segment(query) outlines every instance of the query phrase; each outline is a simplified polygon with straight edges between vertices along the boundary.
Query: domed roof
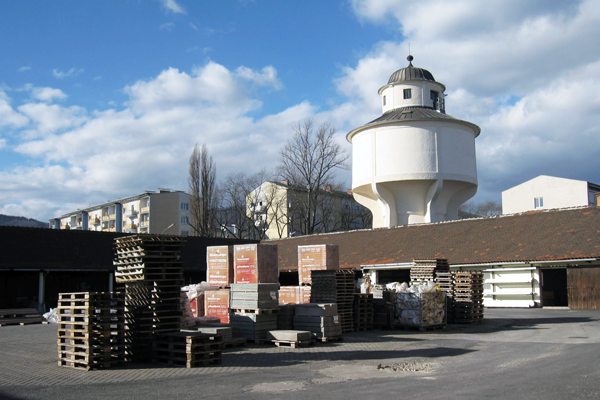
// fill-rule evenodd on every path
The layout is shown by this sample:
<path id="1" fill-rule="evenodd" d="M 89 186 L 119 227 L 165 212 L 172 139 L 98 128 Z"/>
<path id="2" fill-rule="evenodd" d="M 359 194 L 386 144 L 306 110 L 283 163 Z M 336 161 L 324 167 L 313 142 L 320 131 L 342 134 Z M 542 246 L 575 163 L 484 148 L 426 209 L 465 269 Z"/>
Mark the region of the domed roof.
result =
<path id="1" fill-rule="evenodd" d="M 426 69 L 414 67 L 412 64 L 413 56 L 409 55 L 407 58 L 409 62 L 408 67 L 400 69 L 396 71 L 391 75 L 389 79 L 388 84 L 390 84 L 401 81 L 407 81 L 422 80 L 431 81 L 435 82 L 433 75 Z"/>

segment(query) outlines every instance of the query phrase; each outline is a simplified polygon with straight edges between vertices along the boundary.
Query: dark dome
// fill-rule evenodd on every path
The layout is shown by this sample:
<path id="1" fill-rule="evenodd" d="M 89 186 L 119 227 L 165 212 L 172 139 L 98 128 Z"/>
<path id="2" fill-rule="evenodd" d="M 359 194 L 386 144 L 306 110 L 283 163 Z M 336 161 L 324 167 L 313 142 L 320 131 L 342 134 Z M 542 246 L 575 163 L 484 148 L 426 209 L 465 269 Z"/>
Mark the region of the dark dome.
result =
<path id="1" fill-rule="evenodd" d="M 412 64 L 413 57 L 409 55 L 408 57 L 409 63 L 408 67 L 400 69 L 394 72 L 390 77 L 387 84 L 390 84 L 401 81 L 407 81 L 422 80 L 431 81 L 435 82 L 433 75 L 426 69 L 414 67 Z"/>

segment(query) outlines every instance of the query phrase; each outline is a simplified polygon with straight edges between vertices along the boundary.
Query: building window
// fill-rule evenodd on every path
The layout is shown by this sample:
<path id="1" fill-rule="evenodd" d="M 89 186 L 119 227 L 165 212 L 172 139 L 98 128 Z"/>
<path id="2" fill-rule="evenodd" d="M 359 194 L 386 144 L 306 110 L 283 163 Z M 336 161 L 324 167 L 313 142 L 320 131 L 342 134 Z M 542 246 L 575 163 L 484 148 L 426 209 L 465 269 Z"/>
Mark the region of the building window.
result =
<path id="1" fill-rule="evenodd" d="M 411 99 L 411 89 L 404 89 L 403 92 L 404 95 L 404 99 Z"/>
<path id="2" fill-rule="evenodd" d="M 430 90 L 430 98 L 432 101 L 433 107 L 436 108 L 437 108 L 438 99 L 439 95 L 437 91 Z"/>
<path id="3" fill-rule="evenodd" d="M 181 203 L 181 210 L 189 210 L 189 203 Z"/>
<path id="4" fill-rule="evenodd" d="M 189 218 L 187 216 L 183 216 L 182 218 L 181 216 L 181 223 L 184 224 L 189 224 Z"/>
<path id="5" fill-rule="evenodd" d="M 543 208 L 543 197 L 537 197 L 535 198 L 534 199 L 534 208 Z"/>
<path id="6" fill-rule="evenodd" d="M 189 236 L 189 231 L 181 231 L 181 236 Z"/>
<path id="7" fill-rule="evenodd" d="M 383 106 L 386 106 L 386 97 L 384 94 L 383 99 Z"/>

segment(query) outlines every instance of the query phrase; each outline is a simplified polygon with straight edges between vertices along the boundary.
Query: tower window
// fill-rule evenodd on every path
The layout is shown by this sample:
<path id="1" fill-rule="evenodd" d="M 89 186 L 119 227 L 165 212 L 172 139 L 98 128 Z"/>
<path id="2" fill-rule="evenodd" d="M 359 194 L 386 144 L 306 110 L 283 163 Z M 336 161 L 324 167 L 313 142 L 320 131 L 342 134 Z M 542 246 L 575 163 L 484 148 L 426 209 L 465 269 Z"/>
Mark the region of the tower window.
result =
<path id="1" fill-rule="evenodd" d="M 439 95 L 437 91 L 430 90 L 430 98 L 432 101 L 433 107 L 436 108 L 437 108 L 438 97 Z"/>
<path id="2" fill-rule="evenodd" d="M 411 89 L 404 89 L 403 91 L 404 99 L 411 99 Z"/>
<path id="3" fill-rule="evenodd" d="M 386 97 L 384 94 L 383 99 L 383 106 L 386 106 Z"/>

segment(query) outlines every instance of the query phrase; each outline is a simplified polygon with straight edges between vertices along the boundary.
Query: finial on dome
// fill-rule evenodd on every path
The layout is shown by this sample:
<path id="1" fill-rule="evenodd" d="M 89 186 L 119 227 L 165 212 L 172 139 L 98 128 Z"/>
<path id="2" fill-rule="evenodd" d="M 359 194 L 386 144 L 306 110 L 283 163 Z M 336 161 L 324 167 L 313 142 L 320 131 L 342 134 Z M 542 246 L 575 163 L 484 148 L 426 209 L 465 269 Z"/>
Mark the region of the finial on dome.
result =
<path id="1" fill-rule="evenodd" d="M 407 58 L 407 59 L 409 62 L 409 67 L 410 67 L 414 66 L 412 64 L 412 60 L 415 58 L 411 55 L 410 54 Z"/>

